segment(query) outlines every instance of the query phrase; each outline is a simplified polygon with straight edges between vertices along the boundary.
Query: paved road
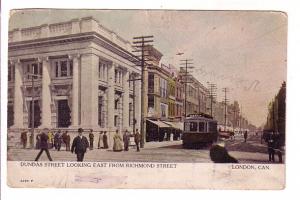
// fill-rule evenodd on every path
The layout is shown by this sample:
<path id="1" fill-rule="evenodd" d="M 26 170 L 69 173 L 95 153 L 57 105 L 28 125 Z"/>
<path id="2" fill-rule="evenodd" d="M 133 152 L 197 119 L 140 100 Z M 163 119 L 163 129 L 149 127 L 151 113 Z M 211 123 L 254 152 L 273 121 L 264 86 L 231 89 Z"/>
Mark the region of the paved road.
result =
<path id="1" fill-rule="evenodd" d="M 152 142 L 146 143 L 145 147 L 140 152 L 136 152 L 134 147 L 131 147 L 128 152 L 114 152 L 111 150 L 98 149 L 90 150 L 85 154 L 85 161 L 132 161 L 155 162 L 194 162 L 207 163 L 211 162 L 209 155 L 209 148 L 197 149 L 183 149 L 181 145 L 182 141 L 167 141 L 163 142 Z M 233 141 L 226 141 L 226 147 L 231 155 L 238 159 L 240 163 L 269 163 L 268 158 L 267 149 L 265 144 L 260 144 L 260 140 L 255 136 L 251 136 L 246 144 L 243 142 L 243 138 L 240 136 Z M 38 150 L 26 149 L 17 149 L 11 148 L 8 153 L 8 159 L 17 161 L 20 160 L 33 161 L 38 153 Z M 60 152 L 51 149 L 50 153 L 54 161 L 76 161 L 76 155 L 66 151 L 63 147 Z M 48 161 L 44 152 L 39 161 Z"/>

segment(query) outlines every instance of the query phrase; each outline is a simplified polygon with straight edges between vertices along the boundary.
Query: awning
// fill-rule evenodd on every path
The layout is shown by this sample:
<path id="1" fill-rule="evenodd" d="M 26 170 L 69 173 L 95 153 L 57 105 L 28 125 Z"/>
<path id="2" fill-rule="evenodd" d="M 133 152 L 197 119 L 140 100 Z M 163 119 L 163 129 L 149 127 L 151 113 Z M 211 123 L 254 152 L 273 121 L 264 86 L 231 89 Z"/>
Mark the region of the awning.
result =
<path id="1" fill-rule="evenodd" d="M 156 125 L 160 128 L 167 128 L 171 127 L 171 126 L 161 121 L 156 121 L 147 119 L 147 120 Z"/>
<path id="2" fill-rule="evenodd" d="M 176 129 L 183 130 L 183 122 L 163 122 L 169 124 L 171 126 Z"/>

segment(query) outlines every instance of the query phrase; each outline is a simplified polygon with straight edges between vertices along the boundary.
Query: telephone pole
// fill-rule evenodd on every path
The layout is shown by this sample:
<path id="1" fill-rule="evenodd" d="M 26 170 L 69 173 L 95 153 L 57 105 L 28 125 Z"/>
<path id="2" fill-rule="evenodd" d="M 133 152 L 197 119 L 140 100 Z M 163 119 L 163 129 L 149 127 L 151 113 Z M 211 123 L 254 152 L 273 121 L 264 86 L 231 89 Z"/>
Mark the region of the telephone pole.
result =
<path id="1" fill-rule="evenodd" d="M 185 111 L 184 115 L 186 119 L 187 116 L 187 83 L 193 83 L 190 81 L 188 81 L 188 78 L 191 77 L 190 72 L 187 70 L 190 69 L 194 68 L 193 66 L 189 66 L 194 63 L 191 63 L 192 59 L 184 59 L 186 60 L 181 60 L 182 63 L 179 64 L 184 66 L 179 68 L 181 69 L 181 72 L 183 72 L 184 81 L 183 82 L 185 86 L 184 85 L 185 90 L 185 94 L 184 107 Z"/>
<path id="2" fill-rule="evenodd" d="M 145 120 L 145 111 L 145 103 L 144 98 L 148 98 L 147 92 L 145 86 L 145 81 L 147 80 L 145 76 L 145 70 L 147 63 L 145 62 L 150 61 L 152 60 L 148 59 L 149 54 L 145 53 L 147 52 L 151 49 L 152 45 L 150 43 L 154 42 L 153 41 L 153 36 L 138 36 L 140 37 L 135 37 L 133 38 L 133 42 L 135 50 L 132 52 L 137 52 L 141 54 L 139 56 L 138 54 L 139 61 L 136 65 L 141 67 L 142 74 L 141 81 L 141 129 L 141 138 L 140 145 L 142 149 L 144 147 L 146 131 Z"/>
<path id="3" fill-rule="evenodd" d="M 213 104 L 217 96 L 216 92 L 217 88 L 216 84 L 208 82 L 207 82 L 209 89 L 210 106 L 210 114 L 212 118 L 213 116 Z"/>
<path id="4" fill-rule="evenodd" d="M 136 116 L 135 118 L 135 95 L 136 97 L 135 92 L 135 81 L 140 81 L 143 79 L 139 78 L 135 78 L 136 73 L 135 75 L 133 72 L 130 76 L 130 79 L 126 81 L 128 81 L 128 82 L 132 81 L 133 83 L 133 133 L 135 134 Z"/>
<path id="5" fill-rule="evenodd" d="M 227 92 L 229 91 L 228 88 L 223 88 L 223 90 L 222 90 L 224 93 L 224 101 L 223 99 L 224 107 L 224 111 L 225 109 L 224 116 L 225 126 L 225 130 L 226 132 L 227 122 L 227 102 L 228 104 Z"/>

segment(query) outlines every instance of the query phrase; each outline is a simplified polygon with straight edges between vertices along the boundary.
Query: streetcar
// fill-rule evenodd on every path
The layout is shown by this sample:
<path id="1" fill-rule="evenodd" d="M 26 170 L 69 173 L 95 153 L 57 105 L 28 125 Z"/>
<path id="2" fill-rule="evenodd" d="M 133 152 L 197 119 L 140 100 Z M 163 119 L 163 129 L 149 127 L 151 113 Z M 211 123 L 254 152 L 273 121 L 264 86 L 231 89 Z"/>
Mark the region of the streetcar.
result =
<path id="1" fill-rule="evenodd" d="M 198 114 L 192 114 L 188 115 L 184 121 L 184 128 L 182 138 L 183 144 L 183 148 L 199 148 L 203 146 L 212 144 L 212 143 L 217 141 L 218 138 L 217 121 L 215 120 L 209 115 L 202 113 Z"/>

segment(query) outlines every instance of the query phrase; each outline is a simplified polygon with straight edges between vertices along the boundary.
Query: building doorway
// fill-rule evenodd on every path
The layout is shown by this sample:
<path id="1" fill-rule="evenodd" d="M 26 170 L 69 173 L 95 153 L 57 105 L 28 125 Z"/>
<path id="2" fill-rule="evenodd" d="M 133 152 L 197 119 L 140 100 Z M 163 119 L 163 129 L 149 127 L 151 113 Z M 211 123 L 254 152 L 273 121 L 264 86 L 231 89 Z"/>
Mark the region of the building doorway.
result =
<path id="1" fill-rule="evenodd" d="M 71 111 L 69 106 L 68 104 L 68 100 L 58 100 L 57 102 L 58 114 L 58 124 L 57 122 L 58 127 L 69 127 L 71 124 L 71 114 L 70 116 Z"/>
<path id="2" fill-rule="evenodd" d="M 40 126 L 41 124 L 41 112 L 39 102 L 38 100 L 34 100 L 34 127 L 36 128 Z M 30 125 L 27 127 L 31 128 L 32 126 L 32 101 L 30 101 L 29 104 L 29 116 L 28 121 L 29 121 L 28 125 Z"/>

